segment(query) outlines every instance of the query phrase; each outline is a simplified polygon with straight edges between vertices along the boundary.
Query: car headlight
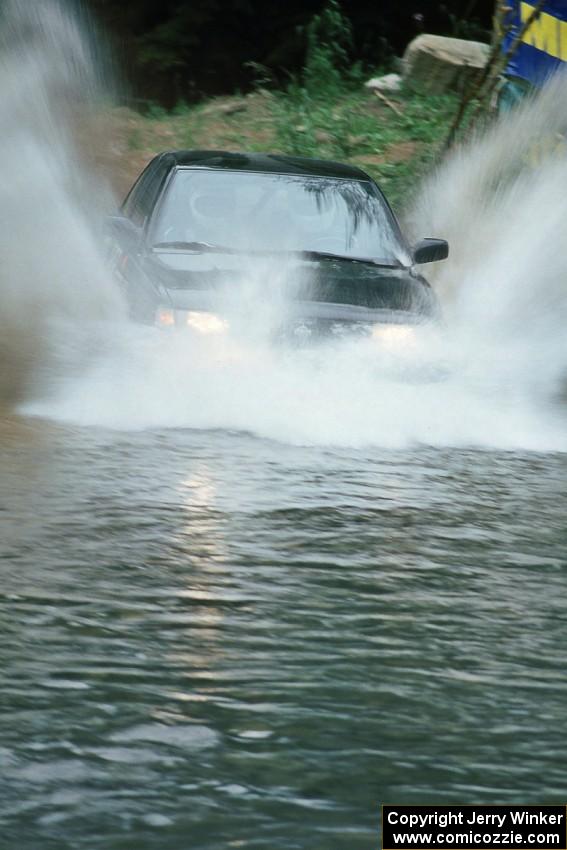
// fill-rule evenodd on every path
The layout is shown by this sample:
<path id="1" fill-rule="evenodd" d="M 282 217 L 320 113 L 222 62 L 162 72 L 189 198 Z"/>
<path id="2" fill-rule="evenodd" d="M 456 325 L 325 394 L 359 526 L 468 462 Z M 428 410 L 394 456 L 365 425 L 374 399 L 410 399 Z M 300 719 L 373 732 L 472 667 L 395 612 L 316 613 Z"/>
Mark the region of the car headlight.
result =
<path id="1" fill-rule="evenodd" d="M 407 325 L 385 324 L 378 324 L 373 326 L 371 333 L 372 338 L 388 347 L 394 348 L 403 347 L 414 344 L 416 340 L 416 332 L 414 327 Z"/>
<path id="2" fill-rule="evenodd" d="M 227 320 L 215 314 L 206 312 L 188 311 L 186 315 L 185 323 L 193 329 L 205 334 L 213 334 L 225 332 L 228 328 L 229 324 Z"/>
<path id="3" fill-rule="evenodd" d="M 176 323 L 175 313 L 173 310 L 166 308 L 161 308 L 156 312 L 155 324 L 160 327 L 173 327 Z"/>
<path id="4" fill-rule="evenodd" d="M 224 332 L 228 329 L 229 325 L 227 320 L 215 314 L 207 312 L 195 311 L 175 310 L 168 308 L 160 308 L 156 314 L 156 325 L 160 327 L 188 327 L 202 334 L 216 334 Z"/>

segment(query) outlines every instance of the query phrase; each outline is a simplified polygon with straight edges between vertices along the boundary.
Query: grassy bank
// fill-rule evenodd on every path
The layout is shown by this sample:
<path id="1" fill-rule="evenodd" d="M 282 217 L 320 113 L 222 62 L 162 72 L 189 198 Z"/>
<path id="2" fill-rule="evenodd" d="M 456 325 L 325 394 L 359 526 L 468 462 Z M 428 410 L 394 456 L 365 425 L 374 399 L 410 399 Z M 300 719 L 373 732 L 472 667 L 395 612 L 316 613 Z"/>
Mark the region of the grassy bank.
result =
<path id="1" fill-rule="evenodd" d="M 139 172 L 154 154 L 166 149 L 183 148 L 225 149 L 235 151 L 266 151 L 335 159 L 356 164 L 378 181 L 396 209 L 401 209 L 407 203 L 417 183 L 435 161 L 456 107 L 455 97 L 449 95 L 433 97 L 404 92 L 388 95 L 390 106 L 362 85 L 325 96 L 313 97 L 305 88 L 291 87 L 287 92 L 273 92 L 261 89 L 245 96 L 216 98 L 192 107 L 181 106 L 169 114 L 155 107 L 143 115 L 125 108 L 112 110 L 104 135 L 111 141 L 101 158 L 118 196 L 123 195 Z"/>

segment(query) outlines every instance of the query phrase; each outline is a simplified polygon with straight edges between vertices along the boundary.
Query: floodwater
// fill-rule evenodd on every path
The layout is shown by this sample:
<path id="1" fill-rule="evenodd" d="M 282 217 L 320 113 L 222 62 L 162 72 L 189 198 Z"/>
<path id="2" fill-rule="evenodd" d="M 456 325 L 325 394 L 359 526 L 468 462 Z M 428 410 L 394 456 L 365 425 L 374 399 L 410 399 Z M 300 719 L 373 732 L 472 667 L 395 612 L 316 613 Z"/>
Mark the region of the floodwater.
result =
<path id="1" fill-rule="evenodd" d="M 228 847 L 339 850 L 376 848 L 381 803 L 564 803 L 566 790 L 567 638 L 567 416 L 565 408 L 567 289 L 565 162 L 560 155 L 534 169 L 522 167 L 539 121 L 564 121 L 555 91 L 457 155 L 431 180 L 407 220 L 413 232 L 450 238 L 452 259 L 430 275 L 445 304 L 445 329 L 388 353 L 371 343 L 343 340 L 315 349 L 275 350 L 263 332 L 281 305 L 280 268 L 254 271 L 235 338 L 199 340 L 130 324 L 100 255 L 97 217 L 106 202 L 77 157 L 65 124 L 91 98 L 93 57 L 78 26 L 58 3 L 6 3 L 0 69 L 0 210 L 0 615 L 0 845 L 21 850 L 220 850 Z"/>
<path id="2" fill-rule="evenodd" d="M 561 802 L 565 799 L 567 600 L 567 455 L 442 449 L 396 450 L 297 447 L 231 432 L 176 429 L 133 433 L 55 426 L 42 422 L 9 418 L 2 423 L 2 543 L 1 634 L 2 721 L 0 813 L 4 846 L 24 848 L 304 848 L 376 848 L 380 803 Z"/>

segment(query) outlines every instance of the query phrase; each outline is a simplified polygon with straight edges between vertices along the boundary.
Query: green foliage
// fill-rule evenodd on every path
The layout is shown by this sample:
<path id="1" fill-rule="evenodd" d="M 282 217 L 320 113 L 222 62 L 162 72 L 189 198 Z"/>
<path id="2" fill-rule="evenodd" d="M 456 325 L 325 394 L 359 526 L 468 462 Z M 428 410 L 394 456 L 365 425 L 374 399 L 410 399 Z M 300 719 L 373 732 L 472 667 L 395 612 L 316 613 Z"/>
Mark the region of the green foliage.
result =
<path id="1" fill-rule="evenodd" d="M 349 51 L 352 46 L 352 29 L 349 21 L 343 14 L 337 0 L 330 0 L 320 14 L 315 15 L 303 31 L 306 41 L 306 54 L 305 63 L 300 79 L 293 79 L 284 92 L 280 92 L 276 97 L 277 133 L 281 144 L 287 152 L 316 157 L 321 146 L 330 147 L 337 158 L 348 158 L 353 151 L 347 110 L 337 107 L 337 102 L 362 81 L 363 74 L 360 64 L 349 66 Z"/>
<path id="2" fill-rule="evenodd" d="M 171 114 L 176 117 L 181 116 L 185 116 L 189 115 L 192 111 L 194 107 L 189 104 L 182 97 L 176 104 L 171 111 Z"/>
<path id="3" fill-rule="evenodd" d="M 422 28 L 429 32 L 475 37 L 490 27 L 495 0 L 423 0 L 419 3 L 371 3 L 355 0 L 339 5 L 340 0 L 289 0 L 270 4 L 262 0 L 139 0 L 87 0 L 114 44 L 118 58 L 124 61 L 135 96 L 155 99 L 172 107 L 181 96 L 193 102 L 206 95 L 230 94 L 237 88 L 282 86 L 291 76 L 297 76 L 313 97 L 322 88 L 330 91 L 349 82 L 354 61 L 361 62 L 366 69 L 401 54 L 409 40 Z M 419 8 L 420 24 L 411 12 Z"/>
<path id="4" fill-rule="evenodd" d="M 147 109 L 146 116 L 151 119 L 156 120 L 160 120 L 166 117 L 168 113 L 166 109 L 160 105 L 156 103 L 151 102 Z"/>
<path id="5" fill-rule="evenodd" d="M 137 127 L 132 130 L 129 135 L 127 140 L 128 150 L 132 151 L 136 151 L 142 148 L 142 134 L 140 128 Z"/>
<path id="6" fill-rule="evenodd" d="M 292 81 L 285 91 L 269 91 L 261 87 L 254 93 L 236 98 L 217 98 L 192 106 L 182 101 L 168 114 L 153 105 L 140 120 L 142 135 L 133 132 L 128 142 L 131 149 L 162 151 L 165 147 L 266 151 L 350 162 L 361 167 L 382 186 L 394 207 L 401 211 L 408 203 L 421 178 L 434 164 L 439 155 L 457 104 L 455 95 L 431 96 L 404 90 L 390 95 L 387 104 L 362 86 L 354 87 L 347 68 L 347 75 L 340 80 L 334 91 L 310 92 L 302 79 Z"/>
<path id="7" fill-rule="evenodd" d="M 319 97 L 333 95 L 344 89 L 349 62 L 349 53 L 352 48 L 352 28 L 349 20 L 343 14 L 337 0 L 330 0 L 320 14 L 314 16 L 305 28 L 306 46 L 306 57 L 303 72 L 303 85 L 310 97 Z"/>
<path id="8" fill-rule="evenodd" d="M 383 186 L 391 202 L 399 208 L 404 206 L 410 192 L 438 155 L 456 104 L 456 97 L 452 95 L 428 96 L 407 92 L 400 96 L 396 104 L 400 114 L 381 104 L 364 90 L 345 91 L 337 98 L 312 99 L 304 88 L 295 84 L 274 98 L 275 129 L 279 146 L 286 153 L 356 162 Z"/>

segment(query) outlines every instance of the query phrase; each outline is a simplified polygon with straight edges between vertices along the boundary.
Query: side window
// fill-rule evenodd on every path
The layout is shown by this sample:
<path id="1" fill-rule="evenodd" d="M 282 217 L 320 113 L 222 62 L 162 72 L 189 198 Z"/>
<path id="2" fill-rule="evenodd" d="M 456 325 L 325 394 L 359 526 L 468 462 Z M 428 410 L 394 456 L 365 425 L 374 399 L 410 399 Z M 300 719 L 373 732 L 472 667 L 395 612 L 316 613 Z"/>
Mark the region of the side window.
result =
<path id="1" fill-rule="evenodd" d="M 140 177 L 125 200 L 122 209 L 123 214 L 139 226 L 143 226 L 152 209 L 168 169 L 165 159 L 160 157 L 149 164 Z"/>

